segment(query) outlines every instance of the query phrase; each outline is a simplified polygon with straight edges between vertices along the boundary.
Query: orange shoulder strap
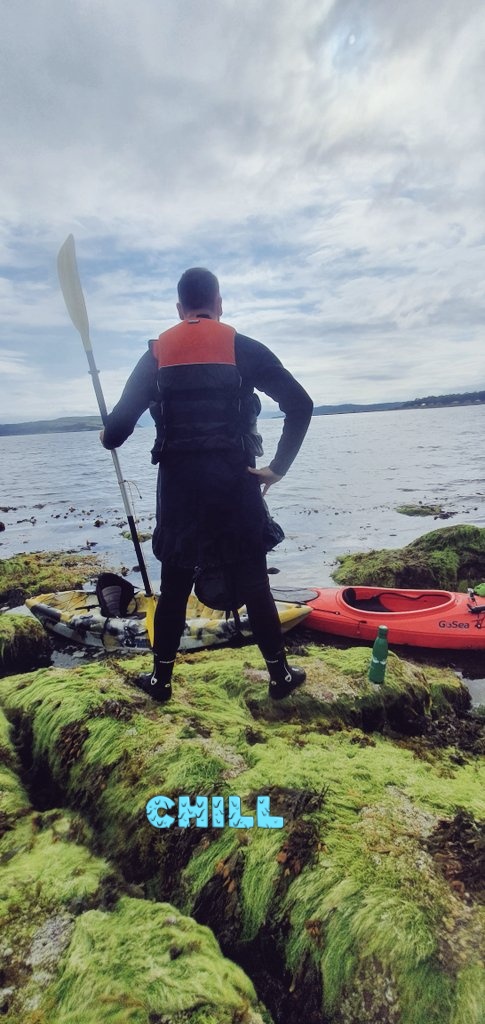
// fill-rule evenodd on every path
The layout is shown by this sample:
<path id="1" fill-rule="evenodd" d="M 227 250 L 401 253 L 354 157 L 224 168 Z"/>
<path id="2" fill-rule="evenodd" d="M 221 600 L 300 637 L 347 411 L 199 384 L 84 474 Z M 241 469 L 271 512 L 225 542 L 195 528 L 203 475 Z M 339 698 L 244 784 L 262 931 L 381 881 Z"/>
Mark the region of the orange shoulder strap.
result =
<path id="1" fill-rule="evenodd" d="M 158 368 L 179 365 L 215 363 L 235 365 L 235 329 L 229 326 L 210 319 L 202 318 L 194 321 L 186 320 L 162 333 L 153 345 L 153 353 L 158 363 Z"/>

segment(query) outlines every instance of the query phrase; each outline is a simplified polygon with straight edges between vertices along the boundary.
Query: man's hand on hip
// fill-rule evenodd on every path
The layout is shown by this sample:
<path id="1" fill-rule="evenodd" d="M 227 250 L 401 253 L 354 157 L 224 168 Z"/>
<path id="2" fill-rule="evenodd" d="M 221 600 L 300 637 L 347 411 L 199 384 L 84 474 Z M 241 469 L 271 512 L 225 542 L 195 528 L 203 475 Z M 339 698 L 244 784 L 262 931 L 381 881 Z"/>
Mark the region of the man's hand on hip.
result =
<path id="1" fill-rule="evenodd" d="M 282 476 L 275 473 L 268 467 L 258 469 L 256 468 L 248 467 L 248 471 L 259 478 L 259 482 L 263 487 L 262 496 L 265 496 L 270 486 L 278 482 L 282 479 Z"/>

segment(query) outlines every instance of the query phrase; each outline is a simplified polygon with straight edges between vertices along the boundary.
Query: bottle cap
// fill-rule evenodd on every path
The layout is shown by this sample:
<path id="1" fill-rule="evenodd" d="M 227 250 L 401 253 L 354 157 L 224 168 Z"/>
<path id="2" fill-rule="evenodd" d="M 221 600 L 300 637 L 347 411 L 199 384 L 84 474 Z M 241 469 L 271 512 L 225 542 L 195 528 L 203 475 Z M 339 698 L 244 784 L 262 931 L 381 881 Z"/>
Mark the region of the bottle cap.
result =
<path id="1" fill-rule="evenodd" d="M 387 637 L 388 630 L 388 626 L 386 625 L 379 625 L 378 628 L 378 635 L 382 637 Z"/>

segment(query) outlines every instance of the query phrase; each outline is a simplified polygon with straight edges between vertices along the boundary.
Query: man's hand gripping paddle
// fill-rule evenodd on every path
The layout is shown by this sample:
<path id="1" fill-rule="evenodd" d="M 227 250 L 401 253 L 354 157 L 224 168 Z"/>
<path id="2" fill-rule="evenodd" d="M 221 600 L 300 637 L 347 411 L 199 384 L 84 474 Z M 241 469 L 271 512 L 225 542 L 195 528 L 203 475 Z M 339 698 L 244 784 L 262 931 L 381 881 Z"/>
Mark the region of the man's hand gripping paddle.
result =
<path id="1" fill-rule="evenodd" d="M 80 334 L 87 357 L 91 376 L 103 424 L 105 424 L 108 414 L 90 339 L 88 317 L 77 265 L 74 236 L 70 234 L 60 249 L 57 263 L 59 280 L 67 310 L 74 326 Z M 112 450 L 111 453 L 139 566 L 141 571 L 147 602 L 146 626 L 149 639 L 152 646 L 154 638 L 154 620 L 156 601 L 148 575 L 135 524 L 133 510 L 122 474 L 116 450 Z"/>

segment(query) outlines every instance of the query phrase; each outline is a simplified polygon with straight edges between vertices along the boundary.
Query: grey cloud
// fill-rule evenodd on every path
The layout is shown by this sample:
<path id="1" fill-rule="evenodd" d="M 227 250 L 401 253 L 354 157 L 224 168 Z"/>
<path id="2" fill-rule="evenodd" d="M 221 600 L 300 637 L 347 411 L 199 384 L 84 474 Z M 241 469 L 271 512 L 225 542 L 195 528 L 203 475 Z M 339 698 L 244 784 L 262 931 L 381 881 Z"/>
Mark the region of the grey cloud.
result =
<path id="1" fill-rule="evenodd" d="M 55 252 L 69 230 L 76 234 L 92 319 L 107 365 L 122 345 L 124 350 L 173 320 L 176 276 L 189 264 L 208 263 L 221 278 L 225 308 L 241 329 L 267 343 L 301 373 L 320 401 L 346 399 L 362 378 L 370 392 L 377 379 L 367 368 L 381 360 L 396 397 L 408 397 L 417 381 L 450 389 L 456 340 L 463 332 L 461 379 L 472 379 L 483 328 L 483 109 L 485 16 L 480 2 L 413 0 L 399 7 L 384 1 L 279 0 L 277 13 L 254 0 L 163 2 L 122 0 L 94 3 L 17 0 L 3 8 L 2 116 L 4 221 L 0 238 L 0 256 L 11 280 L 3 294 L 1 320 L 6 347 L 23 352 L 40 368 L 67 327 L 55 277 Z"/>

